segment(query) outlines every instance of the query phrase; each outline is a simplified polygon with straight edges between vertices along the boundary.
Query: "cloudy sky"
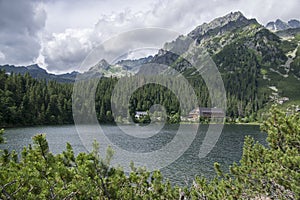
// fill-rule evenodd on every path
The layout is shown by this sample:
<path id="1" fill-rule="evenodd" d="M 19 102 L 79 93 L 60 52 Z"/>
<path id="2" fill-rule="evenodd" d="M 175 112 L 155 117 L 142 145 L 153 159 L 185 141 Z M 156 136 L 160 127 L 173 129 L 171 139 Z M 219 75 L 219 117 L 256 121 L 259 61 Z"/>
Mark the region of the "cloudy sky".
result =
<path id="1" fill-rule="evenodd" d="M 300 19 L 300 5 L 299 0 L 287 0 L 283 1 L 273 0 L 208 0 L 127 0 L 46 0 L 42 1 L 34 0 L 0 0 L 0 64 L 27 65 L 37 63 L 44 68 L 53 73 L 62 73 L 77 70 L 81 63 L 91 50 L 112 36 L 127 31 L 139 28 L 152 27 L 167 28 L 185 34 L 204 22 L 208 22 L 217 17 L 222 16 L 230 12 L 240 11 L 248 18 L 256 18 L 262 25 L 279 18 L 283 20 L 296 19 Z"/>

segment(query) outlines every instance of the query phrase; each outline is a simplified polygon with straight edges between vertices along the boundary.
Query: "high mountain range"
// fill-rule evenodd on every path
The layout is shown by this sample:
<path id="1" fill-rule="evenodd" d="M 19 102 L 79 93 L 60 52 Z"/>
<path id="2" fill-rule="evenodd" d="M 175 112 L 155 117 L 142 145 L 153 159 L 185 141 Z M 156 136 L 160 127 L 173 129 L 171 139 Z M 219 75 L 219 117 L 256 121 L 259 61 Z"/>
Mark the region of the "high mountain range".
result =
<path id="1" fill-rule="evenodd" d="M 257 110 L 267 103 L 271 101 L 282 103 L 286 101 L 299 104 L 300 100 L 300 93 L 299 89 L 300 81 L 300 22 L 296 20 L 291 20 L 287 23 L 280 20 L 268 23 L 266 27 L 260 24 L 254 19 L 248 19 L 240 12 L 234 12 L 214 20 L 209 23 L 205 23 L 197 27 L 186 36 L 180 36 L 173 41 L 165 43 L 164 47 L 155 55 L 135 60 L 124 60 L 119 62 L 115 65 L 111 65 L 103 60 L 83 74 L 87 75 L 122 76 L 128 74 L 139 73 L 139 65 L 147 63 L 159 63 L 168 65 L 192 79 L 197 78 L 197 74 L 190 65 L 190 64 L 178 56 L 166 51 L 166 49 L 181 49 L 186 52 L 190 52 L 189 45 L 185 46 L 187 39 L 192 38 L 199 48 L 205 48 L 216 64 L 222 76 L 229 101 L 235 101 L 238 105 L 238 112 L 245 112 L 248 106 L 252 107 L 251 109 Z M 78 72 L 74 72 L 67 74 L 58 75 L 50 74 L 45 70 L 36 65 L 32 65 L 27 67 L 17 67 L 10 65 L 5 65 L 0 67 L 8 72 L 20 73 L 23 74 L 27 72 L 34 78 L 50 80 L 55 80 L 59 82 L 73 82 L 78 74 Z"/>
<path id="2" fill-rule="evenodd" d="M 299 21 L 295 19 L 290 20 L 287 22 L 285 22 L 279 19 L 277 19 L 274 23 L 273 21 L 268 23 L 267 22 L 266 28 L 273 31 L 280 31 L 290 29 L 296 28 L 300 28 L 300 21 Z"/>
<path id="3" fill-rule="evenodd" d="M 44 69 L 43 69 L 36 64 L 31 65 L 27 66 L 20 66 L 8 65 L 9 64 L 0 66 L 0 70 L 4 70 L 9 74 L 13 73 L 18 74 L 25 75 L 26 73 L 30 74 L 33 78 L 40 79 L 44 79 L 48 81 L 52 80 L 55 81 L 64 83 L 69 82 L 74 82 L 75 79 L 78 73 L 79 72 L 73 71 L 74 72 L 58 75 L 49 73 Z"/>

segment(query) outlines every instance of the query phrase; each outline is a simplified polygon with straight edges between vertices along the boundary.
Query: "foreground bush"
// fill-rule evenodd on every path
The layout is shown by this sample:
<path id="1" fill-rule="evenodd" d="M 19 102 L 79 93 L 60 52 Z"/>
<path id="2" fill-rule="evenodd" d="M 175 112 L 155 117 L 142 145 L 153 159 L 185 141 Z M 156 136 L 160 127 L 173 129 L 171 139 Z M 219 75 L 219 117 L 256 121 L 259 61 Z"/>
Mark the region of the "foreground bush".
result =
<path id="1" fill-rule="evenodd" d="M 74 155 L 71 145 L 67 144 L 66 150 L 62 154 L 55 155 L 51 153 L 44 135 L 38 135 L 33 138 L 34 145 L 23 149 L 19 162 L 15 152 L 2 151 L 0 166 L 0 199 L 260 199 L 300 199 L 300 193 L 300 121 L 299 114 L 287 115 L 273 107 L 272 114 L 262 127 L 262 130 L 268 133 L 268 139 L 269 147 L 265 147 L 248 136 L 245 140 L 242 157 L 239 164 L 234 163 L 231 167 L 229 174 L 225 174 L 220 170 L 220 166 L 216 162 L 215 167 L 218 176 L 214 179 L 209 181 L 202 177 L 197 177 L 190 188 L 182 188 L 171 186 L 169 182 L 164 180 L 159 171 L 151 173 L 143 169 L 137 169 L 131 164 L 132 171 L 127 175 L 120 169 L 110 167 L 113 151 L 109 148 L 104 159 L 100 157 L 98 145 L 94 143 L 94 150 L 90 153 L 81 153 L 77 156 Z"/>
<path id="2" fill-rule="evenodd" d="M 105 159 L 100 158 L 96 143 L 93 152 L 89 153 L 81 153 L 75 158 L 71 145 L 67 143 L 66 151 L 58 155 L 54 155 L 49 152 L 49 147 L 44 135 L 36 135 L 33 139 L 34 145 L 23 149 L 21 160 L 17 163 L 17 157 L 14 152 L 10 154 L 6 151 L 2 155 L 1 161 L 0 176 L 1 198 L 6 199 L 101 199 L 139 199 L 143 198 L 150 199 L 173 199 L 178 195 L 175 189 L 167 182 L 163 184 L 160 172 L 154 172 L 151 176 L 151 181 L 149 181 L 150 173 L 141 169 L 136 169 L 132 165 L 132 171 L 128 177 L 121 169 L 111 168 L 109 164 L 113 153 L 111 149 L 108 149 Z"/>
<path id="3" fill-rule="evenodd" d="M 300 199 L 300 118 L 299 113 L 288 116 L 283 112 L 273 107 L 269 118 L 261 127 L 268 135 L 267 139 L 268 147 L 263 146 L 250 137 L 245 138 L 242 157 L 239 163 L 234 163 L 230 168 L 230 174 L 224 174 L 222 173 L 218 164 L 214 164 L 218 177 L 209 183 L 203 178 L 197 178 L 191 190 L 191 197 L 196 197 L 199 199 Z"/>

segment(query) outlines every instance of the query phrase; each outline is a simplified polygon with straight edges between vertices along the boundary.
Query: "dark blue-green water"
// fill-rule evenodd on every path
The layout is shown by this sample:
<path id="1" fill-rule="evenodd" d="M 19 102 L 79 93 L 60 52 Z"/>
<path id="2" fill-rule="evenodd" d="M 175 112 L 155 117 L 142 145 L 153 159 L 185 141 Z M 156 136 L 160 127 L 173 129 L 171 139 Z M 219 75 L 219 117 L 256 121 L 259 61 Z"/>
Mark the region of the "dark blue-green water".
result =
<path id="1" fill-rule="evenodd" d="M 178 184 L 183 185 L 191 182 L 196 175 L 201 175 L 210 178 L 215 175 L 213 166 L 214 162 L 219 162 L 223 170 L 228 171 L 229 166 L 234 162 L 238 162 L 241 158 L 244 139 L 246 135 L 250 135 L 256 140 L 265 145 L 266 134 L 259 131 L 259 126 L 249 125 L 225 125 L 223 129 L 222 133 L 214 147 L 206 157 L 200 159 L 198 156 L 200 147 L 206 132 L 208 125 L 201 125 L 194 140 L 184 153 L 176 160 L 169 165 L 161 169 L 163 175 L 167 178 L 174 184 Z M 33 142 L 31 138 L 38 133 L 45 133 L 50 146 L 50 150 L 54 153 L 59 153 L 63 151 L 67 142 L 71 144 L 76 154 L 83 151 L 87 151 L 80 138 L 74 125 L 67 125 L 65 126 L 47 126 L 16 128 L 10 128 L 5 130 L 6 143 L 0 145 L 1 149 L 15 150 L 20 153 L 22 148 Z M 107 138 L 115 145 L 125 150 L 138 153 L 155 151 L 167 144 L 174 138 L 177 132 L 178 125 L 167 125 L 157 134 L 150 137 L 136 137 L 124 134 L 117 126 L 111 125 L 105 125 L 101 127 L 105 133 Z M 185 124 L 186 135 L 195 130 L 195 124 Z M 158 161 L 155 160 L 149 160 L 145 165 Z M 122 156 L 126 161 L 126 152 Z M 138 132 L 134 134 L 136 135 L 144 133 L 145 132 Z M 167 158 L 161 157 L 159 159 L 165 159 Z M 129 166 L 130 160 L 127 161 Z"/>

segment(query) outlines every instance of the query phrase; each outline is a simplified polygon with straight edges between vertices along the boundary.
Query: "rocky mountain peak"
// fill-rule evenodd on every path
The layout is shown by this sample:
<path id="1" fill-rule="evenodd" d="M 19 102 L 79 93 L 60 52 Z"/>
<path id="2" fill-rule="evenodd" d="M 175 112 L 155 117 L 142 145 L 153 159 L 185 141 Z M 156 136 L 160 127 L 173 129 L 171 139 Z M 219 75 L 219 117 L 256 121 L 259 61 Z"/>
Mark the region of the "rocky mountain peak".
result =
<path id="1" fill-rule="evenodd" d="M 232 12 L 222 17 L 217 18 L 212 21 L 209 23 L 205 23 L 199 26 L 187 35 L 190 37 L 194 39 L 198 39 L 206 35 L 210 35 L 211 36 L 221 34 L 235 29 L 238 28 L 246 26 L 252 23 L 256 23 L 258 22 L 254 19 L 248 19 L 239 11 L 236 12 Z"/>
<path id="2" fill-rule="evenodd" d="M 37 70 L 41 69 L 38 64 L 33 64 L 28 66 L 27 67 L 27 68 L 33 70 Z"/>
<path id="3" fill-rule="evenodd" d="M 105 67 L 109 66 L 109 63 L 104 59 L 103 59 L 99 61 L 97 65 L 99 65 Z"/>
<path id="4" fill-rule="evenodd" d="M 278 30 L 282 30 L 290 28 L 289 27 L 289 25 L 285 22 L 281 21 L 283 20 L 277 19 L 275 22 L 275 24 Z"/>
<path id="5" fill-rule="evenodd" d="M 285 22 L 279 19 L 278 18 L 275 22 L 271 21 L 272 22 L 267 23 L 266 28 L 272 31 L 279 31 L 286 30 L 292 28 L 299 28 L 300 26 L 300 22 L 297 20 L 293 19 L 288 21 L 288 23 Z"/>
<path id="6" fill-rule="evenodd" d="M 29 71 L 35 71 L 36 73 L 47 74 L 47 71 L 45 69 L 41 68 L 40 68 L 38 64 L 33 64 L 26 67 Z"/>
<path id="7" fill-rule="evenodd" d="M 295 19 L 292 19 L 288 21 L 288 25 L 293 28 L 300 28 L 300 21 L 299 21 Z"/>
<path id="8" fill-rule="evenodd" d="M 222 17 L 217 18 L 210 23 L 211 25 L 220 26 L 224 25 L 232 21 L 245 20 L 247 20 L 245 16 L 239 11 L 235 12 L 232 12 Z"/>
<path id="9" fill-rule="evenodd" d="M 104 59 L 101 60 L 94 66 L 89 69 L 89 71 L 98 71 L 103 69 L 106 70 L 109 68 L 110 64 Z"/>

